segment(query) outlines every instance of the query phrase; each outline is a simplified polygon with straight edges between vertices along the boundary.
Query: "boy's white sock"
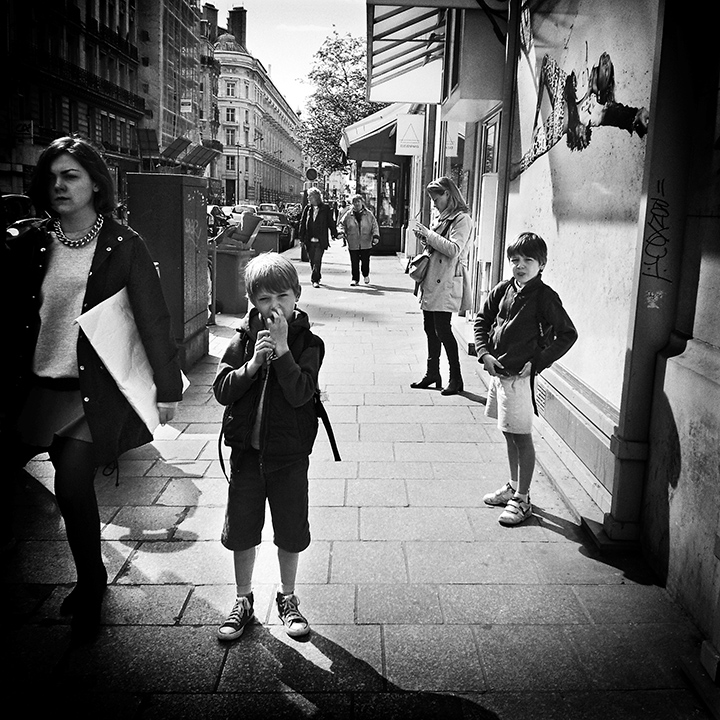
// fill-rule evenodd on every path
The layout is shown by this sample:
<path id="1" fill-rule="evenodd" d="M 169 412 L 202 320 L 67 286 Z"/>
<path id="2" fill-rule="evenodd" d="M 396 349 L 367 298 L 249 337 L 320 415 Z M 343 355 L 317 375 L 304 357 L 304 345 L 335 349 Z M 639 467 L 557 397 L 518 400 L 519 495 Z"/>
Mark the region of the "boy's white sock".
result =
<path id="1" fill-rule="evenodd" d="M 514 499 L 518 499 L 525 503 L 527 503 L 529 498 L 529 493 L 524 493 L 526 494 L 519 493 L 516 488 L 515 491 L 513 500 Z"/>

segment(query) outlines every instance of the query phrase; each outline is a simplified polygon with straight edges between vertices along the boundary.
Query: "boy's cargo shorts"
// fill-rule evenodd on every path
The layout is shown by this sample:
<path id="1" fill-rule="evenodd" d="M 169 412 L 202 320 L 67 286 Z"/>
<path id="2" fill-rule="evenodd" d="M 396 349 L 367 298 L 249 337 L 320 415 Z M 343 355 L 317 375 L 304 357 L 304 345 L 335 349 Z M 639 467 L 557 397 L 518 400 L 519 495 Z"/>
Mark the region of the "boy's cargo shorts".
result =
<path id="1" fill-rule="evenodd" d="M 260 545 L 265 518 L 266 499 L 270 508 L 274 533 L 274 544 L 287 552 L 300 552 L 308 547 L 310 540 L 308 516 L 308 478 L 309 458 L 304 458 L 278 470 L 269 471 L 260 468 L 260 454 L 256 450 L 244 451 L 231 473 L 226 514 L 221 540 L 228 549 L 240 551 Z"/>
<path id="2" fill-rule="evenodd" d="M 485 410 L 486 416 L 497 420 L 497 428 L 505 433 L 522 434 L 531 434 L 533 425 L 533 408 L 531 390 L 530 377 L 512 376 L 508 377 L 492 376 L 490 382 Z"/>

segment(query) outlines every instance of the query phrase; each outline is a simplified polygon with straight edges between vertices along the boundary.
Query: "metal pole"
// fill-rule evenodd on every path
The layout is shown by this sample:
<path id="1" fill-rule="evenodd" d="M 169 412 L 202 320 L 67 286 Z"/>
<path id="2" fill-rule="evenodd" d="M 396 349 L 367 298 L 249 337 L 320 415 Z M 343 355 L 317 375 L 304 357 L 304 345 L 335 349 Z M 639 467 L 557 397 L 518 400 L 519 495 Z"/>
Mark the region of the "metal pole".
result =
<path id="1" fill-rule="evenodd" d="M 491 271 L 491 287 L 500 282 L 503 274 L 503 258 L 506 230 L 509 190 L 512 140 L 512 128 L 514 120 L 515 90 L 519 52 L 520 30 L 520 0 L 510 0 L 506 47 L 505 76 L 503 93 L 502 114 L 499 137 L 498 196 L 496 202 L 496 214 L 494 230 L 494 241 Z"/>
<path id="2" fill-rule="evenodd" d="M 235 203 L 239 205 L 240 195 L 240 166 L 239 159 L 240 155 L 239 151 L 240 147 L 239 141 L 235 143 L 236 151 L 236 170 Z"/>

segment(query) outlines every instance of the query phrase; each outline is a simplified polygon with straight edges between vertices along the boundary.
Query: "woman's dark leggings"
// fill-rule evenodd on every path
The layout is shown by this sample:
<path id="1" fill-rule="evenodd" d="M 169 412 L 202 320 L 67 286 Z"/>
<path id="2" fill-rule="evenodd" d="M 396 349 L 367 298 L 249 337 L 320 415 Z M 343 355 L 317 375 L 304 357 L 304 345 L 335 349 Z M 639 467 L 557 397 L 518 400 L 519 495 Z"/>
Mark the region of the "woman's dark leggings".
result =
<path id="1" fill-rule="evenodd" d="M 423 311 L 424 330 L 427 336 L 428 354 L 428 364 L 439 362 L 441 347 L 444 347 L 448 360 L 451 377 L 460 377 L 461 373 L 460 366 L 458 345 L 452 331 L 451 320 L 452 312 L 441 312 Z"/>
<path id="2" fill-rule="evenodd" d="M 100 518 L 94 484 L 94 480 L 97 467 L 92 454 L 92 444 L 75 439 L 56 437 L 49 451 L 50 458 L 55 469 L 55 493 L 57 502 L 65 523 L 67 538 L 76 566 L 78 583 L 96 583 L 104 578 L 105 572 L 101 550 Z"/>

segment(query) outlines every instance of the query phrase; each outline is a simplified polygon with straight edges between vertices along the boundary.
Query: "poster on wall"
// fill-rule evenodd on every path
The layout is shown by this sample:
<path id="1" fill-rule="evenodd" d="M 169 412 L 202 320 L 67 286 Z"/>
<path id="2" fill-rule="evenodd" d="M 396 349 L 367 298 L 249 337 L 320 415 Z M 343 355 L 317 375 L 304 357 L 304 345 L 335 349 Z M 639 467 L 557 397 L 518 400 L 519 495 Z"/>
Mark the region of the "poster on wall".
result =
<path id="1" fill-rule="evenodd" d="M 533 118 L 519 118 L 522 123 L 533 122 L 530 142 L 525 144 L 521 157 L 512 159 L 510 176 L 513 180 L 558 144 L 563 152 L 587 152 L 591 146 L 594 132 L 612 132 L 625 131 L 639 140 L 646 136 L 651 117 L 646 105 L 639 105 L 623 97 L 616 79 L 618 72 L 609 47 L 600 48 L 594 59 L 576 67 L 558 56 L 559 50 L 540 52 L 534 38 L 530 11 L 526 8 L 523 13 L 521 27 L 521 54 L 526 65 L 536 65 L 536 104 Z M 566 49 L 570 38 L 565 43 Z"/>

